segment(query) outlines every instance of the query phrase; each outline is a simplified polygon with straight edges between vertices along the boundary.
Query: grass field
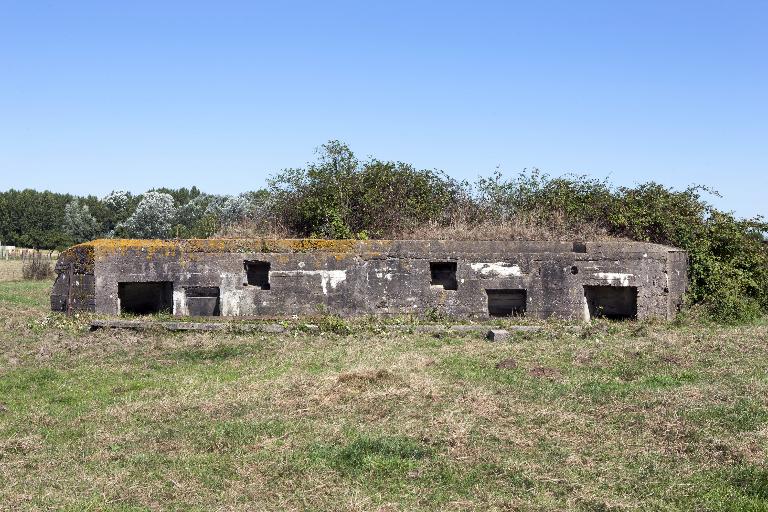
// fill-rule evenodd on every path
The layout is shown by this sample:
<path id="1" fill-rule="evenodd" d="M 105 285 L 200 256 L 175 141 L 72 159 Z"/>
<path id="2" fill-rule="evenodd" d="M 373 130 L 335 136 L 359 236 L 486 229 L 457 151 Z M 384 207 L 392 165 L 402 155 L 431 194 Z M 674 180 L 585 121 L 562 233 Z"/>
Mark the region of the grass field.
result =
<path id="1" fill-rule="evenodd" d="M 443 336 L 388 332 L 372 322 L 353 324 L 349 335 L 295 330 L 280 335 L 184 334 L 87 331 L 85 318 L 67 318 L 47 312 L 49 283 L 0 282 L 0 510 L 556 510 L 675 510 L 768 511 L 768 326 L 720 327 L 694 324 L 598 323 L 586 327 L 551 324 L 542 332 L 518 334 L 508 343 L 490 343 L 473 334 Z"/>

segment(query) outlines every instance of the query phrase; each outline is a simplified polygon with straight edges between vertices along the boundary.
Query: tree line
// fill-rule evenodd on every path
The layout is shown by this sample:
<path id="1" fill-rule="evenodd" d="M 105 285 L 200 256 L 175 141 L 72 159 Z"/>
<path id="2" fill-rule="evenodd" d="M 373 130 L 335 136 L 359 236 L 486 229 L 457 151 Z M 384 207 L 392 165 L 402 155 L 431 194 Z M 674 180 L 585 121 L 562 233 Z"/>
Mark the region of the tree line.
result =
<path id="1" fill-rule="evenodd" d="M 30 190 L 0 192 L 0 241 L 5 244 L 45 249 L 58 248 L 100 237 L 153 238 L 231 236 L 261 236 L 343 238 L 544 239 L 584 239 L 621 238 L 671 245 L 687 250 L 690 256 L 690 302 L 704 305 L 709 313 L 721 320 L 753 318 L 768 311 L 768 246 L 765 242 L 768 225 L 762 218 L 743 219 L 713 207 L 705 198 L 715 192 L 697 185 L 680 191 L 651 182 L 631 187 L 615 187 L 605 180 L 576 175 L 553 177 L 534 169 L 508 177 L 497 171 L 471 182 L 455 180 L 439 170 L 416 168 L 408 163 L 370 158 L 361 161 L 343 142 L 330 141 L 319 148 L 316 160 L 303 167 L 282 170 L 270 176 L 266 188 L 234 195 L 211 195 L 195 187 L 174 189 L 160 188 L 137 194 L 117 190 L 101 198 Z"/>

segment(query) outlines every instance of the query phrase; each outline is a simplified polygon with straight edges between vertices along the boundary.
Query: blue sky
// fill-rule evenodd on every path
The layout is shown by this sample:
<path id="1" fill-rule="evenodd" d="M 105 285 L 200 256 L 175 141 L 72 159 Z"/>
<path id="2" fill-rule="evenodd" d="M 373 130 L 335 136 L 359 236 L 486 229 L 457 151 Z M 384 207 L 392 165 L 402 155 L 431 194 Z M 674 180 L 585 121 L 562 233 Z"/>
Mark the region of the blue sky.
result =
<path id="1" fill-rule="evenodd" d="M 768 215 L 768 2 L 572 2 L 225 2 L 49 2 L 0 0 L 0 189 L 27 187 L 100 196 L 116 188 L 141 192 L 154 186 L 197 186 L 212 193 L 233 193 L 261 187 L 268 173 L 308 162 L 317 146 L 332 138 L 346 141 L 358 155 L 406 161 L 422 168 L 438 168 L 457 178 L 473 178 L 499 167 L 506 174 L 535 166 L 552 174 L 584 173 L 625 185 L 651 180 L 680 188 L 697 182 L 718 189 L 725 196 L 712 202 L 741 216 Z"/>

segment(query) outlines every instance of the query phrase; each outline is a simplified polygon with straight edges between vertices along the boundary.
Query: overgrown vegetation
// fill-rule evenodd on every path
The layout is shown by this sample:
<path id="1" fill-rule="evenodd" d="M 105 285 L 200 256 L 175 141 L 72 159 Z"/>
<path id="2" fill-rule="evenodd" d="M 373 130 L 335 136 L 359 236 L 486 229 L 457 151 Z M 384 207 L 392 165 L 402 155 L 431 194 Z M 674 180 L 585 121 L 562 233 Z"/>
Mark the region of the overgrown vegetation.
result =
<path id="1" fill-rule="evenodd" d="M 49 282 L 23 281 L 0 285 L 0 510 L 327 510 L 388 511 L 433 510 L 714 511 L 768 511 L 768 379 L 768 324 L 735 327 L 696 323 L 595 322 L 581 327 L 546 323 L 542 331 L 515 333 L 509 343 L 488 343 L 477 333 L 375 332 L 352 323 L 341 329 L 335 319 L 315 330 L 292 328 L 284 334 L 178 333 L 108 330 L 89 332 L 84 318 L 49 313 Z"/>
<path id="2" fill-rule="evenodd" d="M 27 260 L 22 265 L 22 278 L 28 280 L 48 280 L 52 279 L 54 273 L 52 263 L 49 258 L 45 258 L 38 252 L 36 252 Z"/>
<path id="3" fill-rule="evenodd" d="M 613 187 L 609 182 L 584 176 L 552 177 L 533 169 L 508 178 L 499 172 L 472 182 L 458 182 L 438 170 L 417 169 L 407 163 L 357 158 L 347 145 L 332 140 L 318 149 L 318 159 L 303 168 L 283 170 L 272 175 L 267 189 L 230 196 L 213 196 L 196 189 L 158 189 L 139 196 L 117 191 L 104 198 L 72 196 L 26 190 L 0 193 L 0 239 L 5 243 L 41 248 L 58 248 L 95 236 L 154 237 L 264 236 L 269 237 L 501 239 L 598 239 L 618 237 L 670 245 L 685 249 L 690 254 L 690 304 L 698 304 L 717 321 L 737 322 L 751 320 L 768 311 L 768 246 L 763 242 L 768 225 L 762 218 L 741 219 L 713 207 L 704 196 L 713 192 L 699 185 L 678 191 L 653 182 L 631 187 Z"/>

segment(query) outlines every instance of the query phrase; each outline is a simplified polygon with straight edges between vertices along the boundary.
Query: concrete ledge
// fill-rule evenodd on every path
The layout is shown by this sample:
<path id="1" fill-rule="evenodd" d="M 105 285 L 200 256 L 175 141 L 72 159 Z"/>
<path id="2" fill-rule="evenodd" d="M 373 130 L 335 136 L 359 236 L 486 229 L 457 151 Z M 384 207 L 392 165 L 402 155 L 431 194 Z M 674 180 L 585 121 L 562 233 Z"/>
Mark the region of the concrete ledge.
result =
<path id="1" fill-rule="evenodd" d="M 446 332 L 451 333 L 480 332 L 484 333 L 489 330 L 489 325 L 473 325 L 459 324 L 450 326 L 436 325 L 416 325 L 412 326 L 404 325 L 400 325 L 386 326 L 390 330 L 411 330 L 415 332 L 436 333 L 442 333 Z M 543 326 L 521 325 L 517 326 L 506 326 L 507 331 L 522 332 L 530 332 L 544 330 Z"/>
<path id="2" fill-rule="evenodd" d="M 223 322 L 189 322 L 167 321 L 121 320 L 93 320 L 90 325 L 90 330 L 107 329 L 128 329 L 142 331 L 156 330 L 160 329 L 170 331 L 190 331 L 211 332 L 215 331 L 222 332 L 251 332 L 274 333 L 282 333 L 286 331 L 285 327 L 279 324 L 242 324 Z"/>
<path id="3" fill-rule="evenodd" d="M 191 331 L 195 332 L 245 332 L 272 333 L 277 334 L 286 332 L 290 329 L 276 323 L 249 324 L 232 322 L 192 322 L 170 321 L 132 320 L 93 320 L 90 325 L 90 330 L 107 329 L 127 329 L 140 331 L 163 330 L 177 332 Z M 383 326 L 386 331 L 412 331 L 418 333 L 431 333 L 435 334 L 450 333 L 486 333 L 489 329 L 489 325 L 471 325 L 461 324 L 448 326 L 440 325 L 420 324 L 422 325 L 397 325 Z M 520 325 L 504 327 L 508 332 L 531 332 L 543 330 L 543 326 Z M 318 326 L 311 324 L 310 331 L 320 330 Z"/>

